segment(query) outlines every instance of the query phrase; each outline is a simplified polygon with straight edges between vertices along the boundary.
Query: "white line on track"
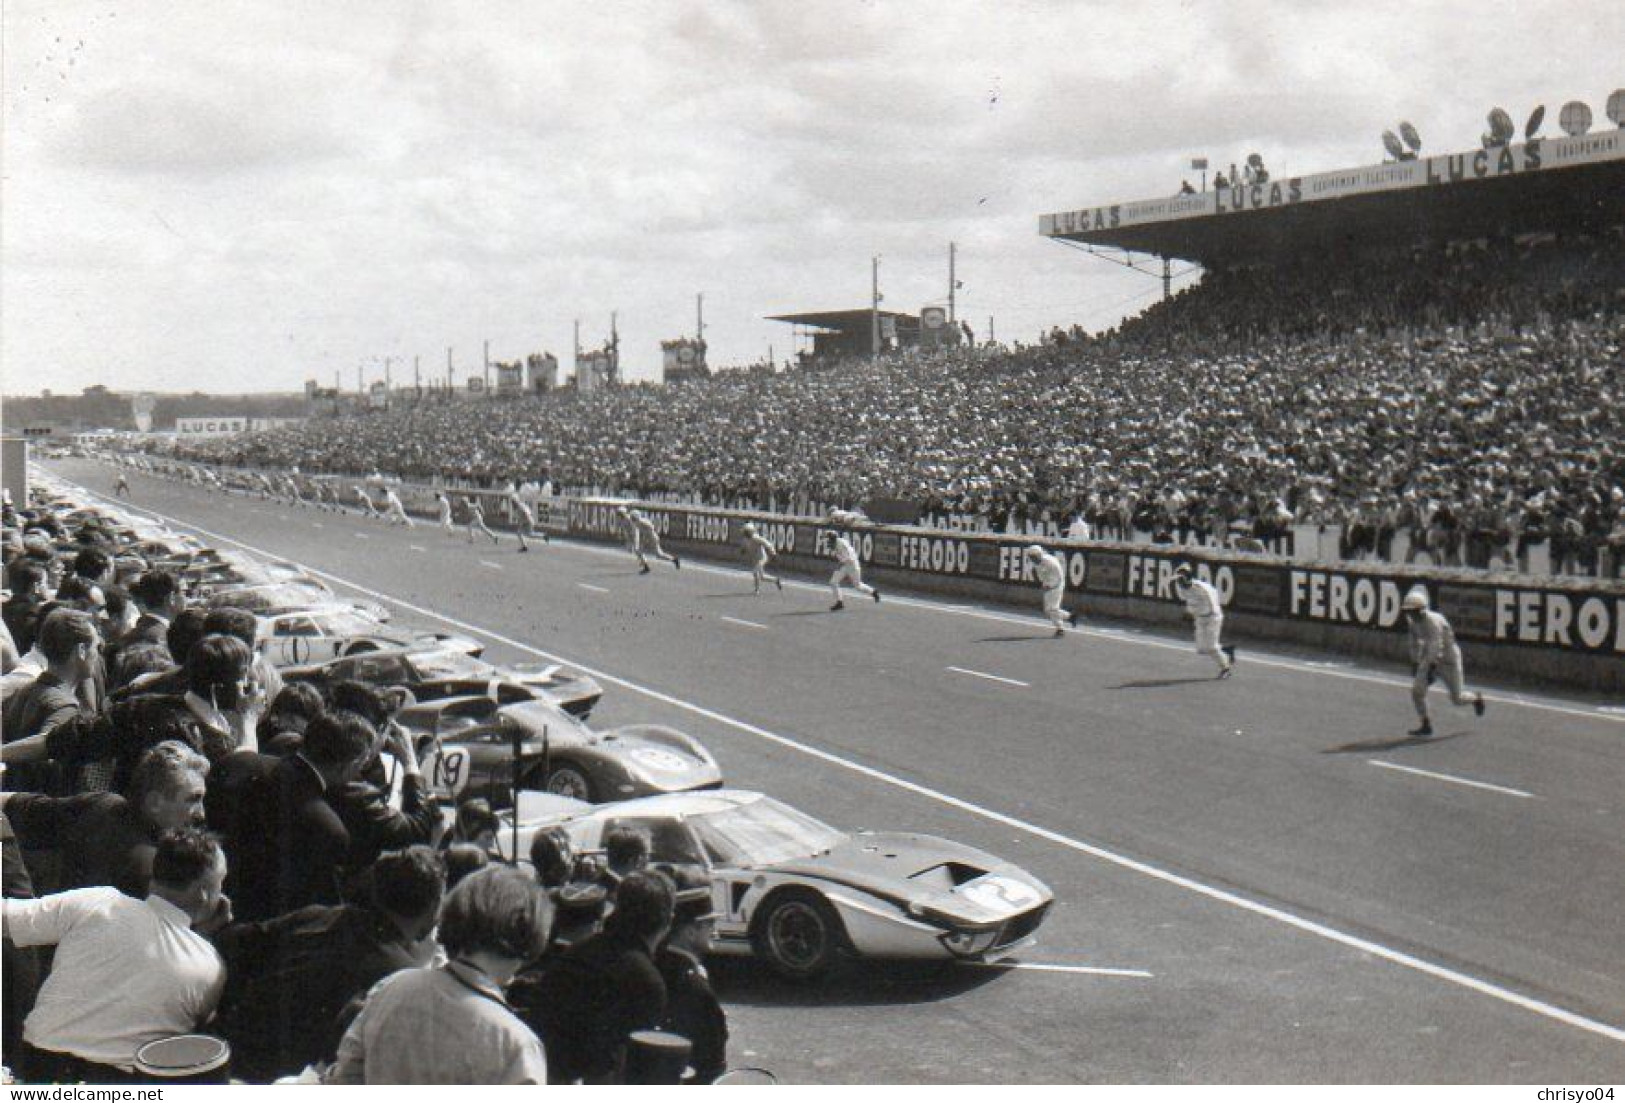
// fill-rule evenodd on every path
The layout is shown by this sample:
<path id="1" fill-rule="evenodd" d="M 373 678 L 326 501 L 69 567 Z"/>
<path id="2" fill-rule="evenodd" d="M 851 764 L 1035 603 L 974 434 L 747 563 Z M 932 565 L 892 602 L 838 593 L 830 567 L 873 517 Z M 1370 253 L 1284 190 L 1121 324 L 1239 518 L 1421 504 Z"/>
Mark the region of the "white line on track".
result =
<path id="1" fill-rule="evenodd" d="M 1610 1040 L 1625 1044 L 1625 1028 L 1597 1020 L 1461 971 L 1370 940 L 1279 908 L 1150 864 L 886 772 L 623 678 L 314 568 L 307 568 L 315 575 L 369 596 L 546 660 L 571 665 L 597 679 L 912 794 L 1010 828 L 1295 929 Z M 161 520 L 270 558 L 281 556 L 187 522 L 148 510 Z M 120 504 L 94 492 L 85 492 L 117 508 Z"/>
<path id="2" fill-rule="evenodd" d="M 954 666 L 947 666 L 946 670 L 956 673 L 1023 688 L 1030 688 L 1030 683 L 1006 677 L 980 671 Z"/>
<path id="3" fill-rule="evenodd" d="M 769 630 L 769 626 L 755 622 L 725 615 L 722 615 L 720 620 L 743 627 L 762 630 Z"/>
<path id="4" fill-rule="evenodd" d="M 408 546 L 410 550 L 417 552 L 424 552 L 427 550 L 422 546 L 409 544 Z"/>
<path id="5" fill-rule="evenodd" d="M 591 584 L 579 582 L 576 584 L 580 588 L 597 593 L 604 594 L 610 593 L 609 589 Z"/>
<path id="6" fill-rule="evenodd" d="M 982 967 L 1005 970 L 1017 970 L 1104 976 L 1140 978 L 1151 979 L 1155 975 L 1145 970 L 1106 967 L 1075 966 L 1041 963 L 1003 961 L 987 963 L 973 963 Z"/>
<path id="7" fill-rule="evenodd" d="M 1367 762 L 1374 766 L 1456 784 L 1500 793 L 1522 798 L 1534 798 L 1535 794 L 1529 792 L 1465 778 L 1449 774 L 1430 771 L 1381 760 L 1371 759 Z"/>
<path id="8" fill-rule="evenodd" d="M 367 540 L 371 538 L 369 534 L 359 532 L 354 534 L 355 538 L 358 539 Z"/>
<path id="9" fill-rule="evenodd" d="M 478 561 L 481 565 L 491 569 L 500 571 L 506 569 L 501 565 L 491 561 L 481 559 Z"/>
<path id="10" fill-rule="evenodd" d="M 323 529 L 324 527 L 323 523 L 319 522 L 312 522 L 313 527 L 317 529 Z"/>

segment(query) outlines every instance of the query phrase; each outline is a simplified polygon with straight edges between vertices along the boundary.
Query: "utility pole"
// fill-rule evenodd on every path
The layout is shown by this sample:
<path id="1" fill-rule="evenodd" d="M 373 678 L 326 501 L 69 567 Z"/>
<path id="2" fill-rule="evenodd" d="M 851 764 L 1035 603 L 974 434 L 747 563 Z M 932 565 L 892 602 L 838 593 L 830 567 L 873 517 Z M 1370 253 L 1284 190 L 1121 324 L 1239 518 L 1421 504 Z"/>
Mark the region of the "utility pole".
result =
<path id="1" fill-rule="evenodd" d="M 490 394 L 490 371 L 489 338 L 484 341 L 483 357 L 484 361 L 483 380 L 485 393 Z"/>
<path id="2" fill-rule="evenodd" d="M 609 346 L 609 382 L 617 385 L 620 381 L 620 373 L 618 339 L 617 312 L 612 311 L 611 318 L 611 332 Z"/>
<path id="3" fill-rule="evenodd" d="M 581 350 L 580 329 L 581 323 L 578 317 L 574 322 L 574 340 L 573 371 L 577 387 L 580 388 L 580 354 Z"/>
<path id="4" fill-rule="evenodd" d="M 447 387 L 448 395 L 454 391 L 453 347 L 448 345 L 447 350 Z"/>
<path id="5" fill-rule="evenodd" d="M 1170 260 L 1166 257 L 1162 257 L 1162 275 L 1163 299 L 1166 300 L 1170 297 L 1171 278 L 1170 271 Z"/>
<path id="6" fill-rule="evenodd" d="M 988 324 L 988 344 L 994 344 L 995 342 L 994 317 L 990 314 Z"/>
<path id="7" fill-rule="evenodd" d="M 698 293 L 696 297 L 697 322 L 696 333 L 696 341 L 703 341 L 703 335 L 705 327 L 703 312 L 703 293 Z"/>
<path id="8" fill-rule="evenodd" d="M 871 358 L 873 362 L 878 360 L 880 349 L 880 325 L 878 311 L 880 300 L 880 294 L 878 288 L 878 273 L 879 257 L 875 255 L 872 259 L 871 339 Z"/>
<path id="9" fill-rule="evenodd" d="M 415 354 L 413 358 L 414 378 L 414 393 L 421 396 L 420 357 Z"/>
<path id="10" fill-rule="evenodd" d="M 341 389 L 340 372 L 335 369 L 335 385 L 334 389 L 335 393 L 339 392 Z"/>
<path id="11" fill-rule="evenodd" d="M 956 292 L 958 285 L 955 272 L 956 246 L 955 242 L 950 242 L 949 255 L 949 293 L 948 297 L 949 313 L 949 322 L 951 326 L 956 320 L 955 308 L 956 304 Z"/>
<path id="12" fill-rule="evenodd" d="M 385 357 L 384 361 L 385 373 L 385 381 L 386 385 L 385 398 L 386 407 L 389 405 L 392 388 L 392 378 L 391 373 L 392 357 Z"/>

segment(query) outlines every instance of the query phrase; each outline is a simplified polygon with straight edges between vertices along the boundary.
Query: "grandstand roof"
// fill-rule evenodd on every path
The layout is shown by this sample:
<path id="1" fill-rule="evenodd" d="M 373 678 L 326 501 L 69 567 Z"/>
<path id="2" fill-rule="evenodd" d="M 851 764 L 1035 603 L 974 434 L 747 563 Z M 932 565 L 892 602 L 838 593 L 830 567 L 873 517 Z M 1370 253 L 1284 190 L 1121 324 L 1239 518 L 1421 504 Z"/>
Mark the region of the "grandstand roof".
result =
<path id="1" fill-rule="evenodd" d="M 1040 219 L 1040 233 L 1059 240 L 1195 261 L 1209 267 L 1298 253 L 1326 253 L 1376 245 L 1538 232 L 1589 231 L 1625 224 L 1625 129 L 1571 138 L 1543 139 L 1502 147 L 1271 181 L 1267 183 L 1046 215 Z"/>
<path id="2" fill-rule="evenodd" d="M 874 311 L 866 309 L 815 312 L 770 316 L 767 320 L 779 321 L 808 327 L 840 332 L 861 328 L 866 329 L 871 325 L 872 316 L 877 313 L 880 318 L 895 318 L 905 322 L 916 322 L 915 316 L 900 312 L 888 311 Z"/>

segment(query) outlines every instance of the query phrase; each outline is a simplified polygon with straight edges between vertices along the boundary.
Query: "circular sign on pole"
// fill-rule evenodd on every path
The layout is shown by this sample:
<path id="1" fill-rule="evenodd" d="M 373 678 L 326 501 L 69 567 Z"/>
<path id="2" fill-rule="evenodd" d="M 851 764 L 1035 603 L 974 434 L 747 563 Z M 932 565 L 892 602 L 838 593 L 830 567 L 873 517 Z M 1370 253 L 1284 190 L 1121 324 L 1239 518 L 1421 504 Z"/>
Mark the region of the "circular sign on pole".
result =
<path id="1" fill-rule="evenodd" d="M 1588 132 L 1592 123 L 1592 112 L 1588 105 L 1580 101 L 1571 101 L 1562 107 L 1559 119 L 1561 129 L 1571 137 L 1581 136 Z"/>
<path id="2" fill-rule="evenodd" d="M 1606 116 L 1619 127 L 1625 127 L 1625 89 L 1618 89 L 1611 93 L 1606 104 Z"/>

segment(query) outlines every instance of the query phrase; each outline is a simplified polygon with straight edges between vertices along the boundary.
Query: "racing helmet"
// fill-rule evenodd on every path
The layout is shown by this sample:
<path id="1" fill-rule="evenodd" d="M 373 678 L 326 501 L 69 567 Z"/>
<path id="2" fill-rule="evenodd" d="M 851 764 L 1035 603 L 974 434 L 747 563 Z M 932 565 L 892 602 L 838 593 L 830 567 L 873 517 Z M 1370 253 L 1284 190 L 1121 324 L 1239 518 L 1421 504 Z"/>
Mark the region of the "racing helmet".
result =
<path id="1" fill-rule="evenodd" d="M 1030 557 L 1035 559 L 1044 554 L 1044 550 L 1042 546 L 1037 544 L 1026 546 L 1025 554 Z"/>
<path id="2" fill-rule="evenodd" d="M 1406 611 L 1426 611 L 1429 607 L 1429 599 L 1427 593 L 1424 589 L 1418 587 L 1410 590 L 1402 600 L 1402 609 Z"/>
<path id="3" fill-rule="evenodd" d="M 742 532 L 747 535 L 755 535 L 757 530 L 755 524 L 747 522 L 742 525 Z"/>

